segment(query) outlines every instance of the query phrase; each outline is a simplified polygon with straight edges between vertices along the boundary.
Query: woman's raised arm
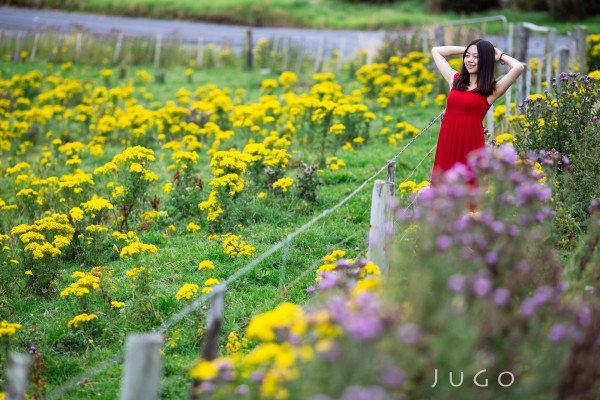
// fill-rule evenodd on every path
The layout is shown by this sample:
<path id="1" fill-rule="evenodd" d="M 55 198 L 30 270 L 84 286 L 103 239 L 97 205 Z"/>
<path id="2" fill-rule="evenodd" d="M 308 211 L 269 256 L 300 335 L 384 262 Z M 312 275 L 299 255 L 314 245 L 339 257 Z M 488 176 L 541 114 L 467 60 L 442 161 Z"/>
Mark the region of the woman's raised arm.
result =
<path id="1" fill-rule="evenodd" d="M 449 64 L 445 57 L 458 54 L 463 54 L 466 48 L 467 47 L 461 46 L 437 46 L 432 48 L 431 52 L 435 63 L 438 69 L 441 73 L 444 78 L 451 87 L 452 85 L 454 76 L 456 72 Z"/>
<path id="2" fill-rule="evenodd" d="M 522 63 L 516 59 L 512 57 L 502 53 L 499 49 L 495 48 L 495 58 L 498 62 L 501 54 L 502 59 L 501 61 L 509 65 L 510 69 L 502 78 L 497 81 L 496 88 L 493 94 L 487 97 L 490 104 L 492 103 L 506 92 L 510 86 L 514 83 L 519 76 L 524 71 L 524 67 Z"/>

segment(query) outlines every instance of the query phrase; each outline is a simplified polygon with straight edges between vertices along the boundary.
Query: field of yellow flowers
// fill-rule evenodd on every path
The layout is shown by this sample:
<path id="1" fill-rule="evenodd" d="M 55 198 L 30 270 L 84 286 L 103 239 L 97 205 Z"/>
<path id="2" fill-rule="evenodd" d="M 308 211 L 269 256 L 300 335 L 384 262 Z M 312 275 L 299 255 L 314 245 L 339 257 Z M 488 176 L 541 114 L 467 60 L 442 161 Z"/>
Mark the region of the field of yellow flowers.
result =
<path id="1" fill-rule="evenodd" d="M 388 63 L 362 67 L 353 80 L 340 81 L 330 72 L 300 78 L 290 71 L 271 76 L 228 70 L 197 71 L 167 70 L 167 84 L 155 83 L 149 71 L 133 68 L 123 80 L 114 70 L 70 65 L 0 65 L 0 244 L 0 306 L 2 366 L 8 349 L 31 352 L 39 361 L 33 371 L 36 392 L 48 391 L 121 350 L 126 333 L 152 330 L 201 293 L 205 293 L 255 256 L 346 195 L 396 153 L 400 145 L 418 133 L 441 109 L 445 101 L 421 53 L 410 53 L 404 57 L 392 57 Z M 365 191 L 323 223 L 316 225 L 292 243 L 286 254 L 287 272 L 280 287 L 281 252 L 259 265 L 252 273 L 228 287 L 224 327 L 231 340 L 228 346 L 239 346 L 234 339 L 253 314 L 273 308 L 285 300 L 302 303 L 315 274 L 294 280 L 306 268 L 334 249 L 337 243 L 351 255 L 364 250 L 369 216 L 370 194 Z M 204 309 L 166 332 L 164 394 L 182 396 L 187 390 L 188 372 L 198 354 L 204 331 Z M 121 368 L 117 366 L 72 392 L 70 398 L 115 398 Z M 406 176 L 435 142 L 435 135 L 422 135 L 398 162 L 398 176 Z M 429 176 L 430 160 L 416 170 L 414 188 Z"/>

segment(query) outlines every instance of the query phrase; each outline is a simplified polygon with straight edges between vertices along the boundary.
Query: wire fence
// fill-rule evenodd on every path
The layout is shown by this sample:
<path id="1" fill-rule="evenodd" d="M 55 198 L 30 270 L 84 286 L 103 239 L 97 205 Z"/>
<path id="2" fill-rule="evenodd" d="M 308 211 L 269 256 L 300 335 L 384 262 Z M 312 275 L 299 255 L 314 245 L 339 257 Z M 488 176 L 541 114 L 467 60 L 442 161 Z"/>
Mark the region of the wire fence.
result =
<path id="1" fill-rule="evenodd" d="M 273 254 L 287 246 L 296 238 L 317 222 L 328 216 L 341 207 L 363 190 L 370 182 L 387 169 L 389 164 L 396 161 L 410 145 L 426 131 L 443 115 L 443 110 L 424 128 L 416 135 L 395 155 L 391 158 L 379 169 L 361 183 L 356 189 L 333 206 L 323 211 L 283 239 L 279 241 L 243 267 L 239 269 L 218 285 L 225 288 L 254 269 L 258 265 Z M 88 380 L 100 374 L 121 361 L 124 357 L 121 351 L 85 373 L 71 379 L 54 389 L 50 393 L 47 398 L 51 400 L 60 398 L 73 389 L 81 382 Z M 153 332 L 163 334 L 180 321 L 198 309 L 209 300 L 211 294 L 205 293 L 155 328 Z M 314 269 L 317 263 L 315 263 L 304 272 L 304 276 Z M 292 284 L 297 284 L 303 276 L 297 278 Z M 351 236 L 343 240 L 350 240 Z"/>

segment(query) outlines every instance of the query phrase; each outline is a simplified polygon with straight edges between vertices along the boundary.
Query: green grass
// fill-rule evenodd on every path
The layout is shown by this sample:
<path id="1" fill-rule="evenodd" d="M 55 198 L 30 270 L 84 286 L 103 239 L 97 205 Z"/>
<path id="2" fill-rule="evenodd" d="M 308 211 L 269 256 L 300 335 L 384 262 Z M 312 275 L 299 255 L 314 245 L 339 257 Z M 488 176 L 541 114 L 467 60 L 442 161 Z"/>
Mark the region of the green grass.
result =
<path id="1" fill-rule="evenodd" d="M 110 0 L 9 0 L 8 4 L 120 15 L 198 20 L 257 26 L 287 26 L 342 29 L 397 29 L 403 27 L 429 25 L 449 20 L 460 19 L 459 15 L 452 13 L 434 14 L 428 11 L 424 3 L 416 0 L 398 1 L 388 5 L 360 4 L 356 2 L 336 0 L 221 0 L 216 2 L 208 0 L 135 0 L 124 1 Z M 554 20 L 548 12 L 527 12 L 508 9 L 501 9 L 468 15 L 473 17 L 503 14 L 512 22 L 528 22 L 555 27 L 560 34 L 564 34 L 571 29 L 573 23 Z M 588 33 L 600 33 L 600 15 L 576 22 L 588 27 Z M 488 33 L 498 33 L 501 28 L 500 24 L 489 24 Z"/>
<path id="2" fill-rule="evenodd" d="M 174 294 L 184 282 L 200 283 L 210 275 L 224 280 L 253 258 L 229 261 L 223 254 L 218 243 L 206 241 L 204 229 L 197 233 L 166 236 L 155 230 L 139 233 L 142 241 L 156 244 L 160 248 L 157 254 L 145 257 L 139 262 L 118 260 L 107 265 L 115 270 L 115 282 L 124 299 L 129 299 L 123 271 L 141 264 L 148 268 L 153 279 L 151 306 L 143 313 L 127 307 L 120 313 L 114 312 L 110 320 L 101 312 L 99 324 L 104 333 L 94 338 L 93 346 L 83 344 L 84 338 L 78 333 L 67 331 L 66 323 L 77 311 L 75 304 L 59 298 L 58 293 L 47 300 L 27 293 L 8 301 L 12 312 L 24 326 L 13 346 L 22 351 L 35 344 L 44 360 L 45 375 L 49 391 L 71 378 L 91 369 L 123 350 L 126 333 L 151 331 L 181 309 L 182 303 L 175 300 Z M 242 330 L 251 316 L 272 308 L 283 301 L 302 302 L 307 300 L 306 288 L 314 282 L 314 271 L 308 269 L 338 243 L 347 240 L 340 248 L 346 250 L 351 258 L 364 248 L 369 225 L 372 183 L 341 208 L 315 224 L 291 243 L 286 261 L 285 290 L 279 290 L 280 268 L 283 261 L 283 252 L 279 251 L 260 264 L 252 271 L 228 287 L 222 338 L 233 329 Z M 252 187 L 242 192 L 236 212 L 242 225 L 235 231 L 256 247 L 257 256 L 324 210 L 333 206 L 351 192 L 395 155 L 406 142 L 391 148 L 383 138 L 373 137 L 352 153 L 337 153 L 348 165 L 338 171 L 327 171 L 321 175 L 325 184 L 318 189 L 318 203 L 314 205 L 295 198 L 291 193 L 284 197 L 270 195 L 263 201 L 256 200 Z M 187 398 L 190 383 L 187 372 L 199 355 L 203 342 L 196 337 L 199 328 L 204 326 L 204 311 L 200 310 L 184 319 L 168 332 L 169 336 L 179 335 L 180 339 L 174 350 L 166 347 L 164 361 L 165 368 L 161 392 L 161 398 Z M 212 82 L 220 86 L 246 87 L 250 98 L 257 98 L 259 82 L 270 75 L 234 70 L 204 70 L 194 77 L 194 84 L 187 83 L 183 69 L 167 70 L 167 84 L 147 84 L 147 89 L 161 101 L 173 98 L 179 88 L 186 87 L 191 90 L 201 83 Z M 95 378 L 90 379 L 67 395 L 65 399 L 113 399 L 118 397 L 122 365 L 117 364 Z M 432 126 L 431 133 L 418 138 L 397 160 L 397 175 L 400 182 L 436 142 L 438 123 Z M 425 109 L 414 107 L 389 112 L 401 112 L 405 120 L 421 129 L 440 111 L 433 107 Z M 76 65 L 68 75 L 87 81 L 100 83 L 98 67 Z M 45 69 L 46 64 L 22 64 L 0 63 L 0 74 L 4 77 L 35 68 Z M 79 265 L 72 264 L 64 266 L 56 286 L 60 290 L 71 282 L 70 275 Z M 411 179 L 417 181 L 428 179 L 432 161 L 431 155 L 419 168 Z M 210 274 L 197 271 L 196 266 L 203 259 L 212 259 L 218 267 Z M 204 165 L 201 178 L 208 179 L 207 156 L 203 153 L 199 165 Z M 299 150 L 296 160 L 311 156 L 307 150 Z M 163 177 L 167 172 L 163 164 L 158 174 Z M 184 232 L 185 224 L 178 225 L 178 232 Z M 161 167 L 158 161 L 153 170 Z"/>

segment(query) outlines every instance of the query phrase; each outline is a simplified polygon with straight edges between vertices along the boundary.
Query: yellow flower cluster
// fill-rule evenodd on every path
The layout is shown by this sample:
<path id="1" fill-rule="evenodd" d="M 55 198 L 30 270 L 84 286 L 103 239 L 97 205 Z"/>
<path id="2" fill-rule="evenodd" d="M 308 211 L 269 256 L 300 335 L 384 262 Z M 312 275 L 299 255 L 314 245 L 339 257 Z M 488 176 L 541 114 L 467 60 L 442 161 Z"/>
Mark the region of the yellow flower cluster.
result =
<path id="1" fill-rule="evenodd" d="M 23 326 L 22 325 L 17 323 L 11 323 L 5 320 L 1 320 L 3 321 L 0 321 L 0 338 L 3 337 L 8 337 L 14 335 L 18 329 L 19 329 Z"/>
<path id="2" fill-rule="evenodd" d="M 206 280 L 205 279 L 204 286 L 201 291 L 203 292 L 201 293 L 208 293 L 212 292 L 212 288 L 213 286 L 218 284 L 219 282 L 219 280 L 215 278 L 210 278 Z"/>
<path id="3" fill-rule="evenodd" d="M 329 169 L 333 171 L 336 171 L 340 169 L 338 168 L 344 167 L 346 166 L 345 162 L 341 159 L 337 157 L 333 156 L 327 158 L 326 163 Z"/>
<path id="4" fill-rule="evenodd" d="M 45 255 L 56 256 L 62 254 L 60 249 L 68 246 L 71 242 L 75 230 L 69 223 L 67 215 L 63 214 L 53 214 L 49 216 L 35 221 L 32 225 L 22 224 L 16 226 L 11 229 L 11 234 L 15 236 L 19 236 L 20 240 L 25 244 L 24 251 L 30 253 L 34 259 L 42 259 Z"/>
<path id="5" fill-rule="evenodd" d="M 516 139 L 512 134 L 508 133 L 504 133 L 497 136 L 496 136 L 495 140 L 497 145 L 504 144 L 504 143 L 513 144 Z"/>
<path id="6" fill-rule="evenodd" d="M 272 184 L 273 191 L 278 189 L 282 191 L 280 192 L 287 192 L 288 188 L 294 183 L 294 178 L 285 177 L 279 179 Z"/>
<path id="7" fill-rule="evenodd" d="M 122 259 L 126 259 L 143 253 L 157 253 L 157 246 L 150 244 L 145 244 L 141 242 L 132 242 L 122 248 L 119 255 Z"/>
<path id="8" fill-rule="evenodd" d="M 193 222 L 189 222 L 191 223 L 188 223 L 186 228 L 188 232 L 196 232 L 200 230 L 201 228 L 201 227 Z"/>
<path id="9" fill-rule="evenodd" d="M 241 236 L 230 233 L 226 233 L 223 237 L 223 241 L 222 245 L 223 253 L 231 258 L 236 258 L 254 254 L 255 250 L 255 247 L 247 243 L 243 240 L 241 240 Z"/>
<path id="10" fill-rule="evenodd" d="M 146 269 L 145 267 L 136 267 L 130 270 L 124 272 L 130 279 L 135 280 L 139 274 L 147 270 Z"/>
<path id="11" fill-rule="evenodd" d="M 76 329 L 85 325 L 94 320 L 98 320 L 98 316 L 95 314 L 91 314 L 84 313 L 77 315 L 67 323 L 68 328 L 72 329 Z"/>
<path id="12" fill-rule="evenodd" d="M 228 340 L 226 346 L 225 346 L 228 351 L 232 353 L 236 353 L 243 349 L 248 348 L 248 341 L 246 337 L 239 338 L 237 332 L 233 331 L 228 334 Z"/>
<path id="13" fill-rule="evenodd" d="M 198 266 L 198 270 L 211 270 L 215 268 L 215 266 L 213 262 L 209 260 L 204 260 L 200 262 Z"/>
<path id="14" fill-rule="evenodd" d="M 72 278 L 78 279 L 60 292 L 60 298 L 65 298 L 70 296 L 81 297 L 95 290 L 99 289 L 100 285 L 100 279 L 98 276 L 88 273 L 77 271 L 72 274 Z"/>
<path id="15" fill-rule="evenodd" d="M 190 300 L 194 294 L 198 291 L 199 287 L 197 284 L 187 283 L 186 283 L 179 289 L 175 296 L 177 300 Z"/>
<path id="16" fill-rule="evenodd" d="M 400 183 L 399 188 L 400 192 L 403 193 L 414 193 L 418 192 L 422 189 L 429 186 L 430 182 L 425 180 L 417 184 L 416 182 L 412 181 L 407 181 Z"/>

